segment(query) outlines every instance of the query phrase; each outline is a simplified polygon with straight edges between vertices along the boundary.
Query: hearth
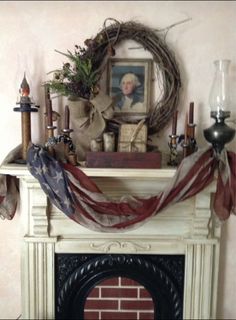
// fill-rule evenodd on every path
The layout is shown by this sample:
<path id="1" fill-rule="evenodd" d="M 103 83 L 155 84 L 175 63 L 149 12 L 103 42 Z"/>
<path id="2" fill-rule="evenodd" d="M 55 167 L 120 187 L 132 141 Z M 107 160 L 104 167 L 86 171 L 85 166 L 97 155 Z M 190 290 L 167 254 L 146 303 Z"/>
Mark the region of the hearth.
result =
<path id="1" fill-rule="evenodd" d="M 97 255 L 85 254 L 56 254 L 55 266 L 56 302 L 56 319 L 83 319 L 87 320 L 92 319 L 96 320 L 113 319 L 127 319 L 131 320 L 140 319 L 183 319 L 183 313 L 184 269 L 184 255 L 154 255 L 120 254 L 101 254 Z"/>

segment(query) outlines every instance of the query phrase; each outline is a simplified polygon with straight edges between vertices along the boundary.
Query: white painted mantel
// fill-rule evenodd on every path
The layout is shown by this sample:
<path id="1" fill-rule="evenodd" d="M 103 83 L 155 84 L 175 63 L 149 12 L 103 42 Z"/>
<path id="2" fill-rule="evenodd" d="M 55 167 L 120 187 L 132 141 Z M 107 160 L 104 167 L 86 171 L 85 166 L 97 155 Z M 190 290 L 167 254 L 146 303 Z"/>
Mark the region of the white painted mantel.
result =
<path id="1" fill-rule="evenodd" d="M 20 182 L 20 206 L 23 236 L 22 241 L 22 319 L 55 319 L 54 267 L 55 253 L 126 253 L 149 254 L 185 254 L 184 319 L 216 319 L 216 313 L 220 235 L 220 226 L 211 210 L 211 197 L 215 189 L 215 182 L 192 198 L 169 207 L 135 230 L 122 233 L 102 233 L 90 231 L 71 220 L 49 203 L 38 182 L 32 176 L 24 165 L 5 164 L 0 167 L 0 173 L 13 175 L 18 177 Z M 94 180 L 105 193 L 115 198 L 127 193 L 142 196 L 156 194 L 170 181 L 176 171 L 172 169 L 95 169 L 84 168 L 83 171 Z"/>

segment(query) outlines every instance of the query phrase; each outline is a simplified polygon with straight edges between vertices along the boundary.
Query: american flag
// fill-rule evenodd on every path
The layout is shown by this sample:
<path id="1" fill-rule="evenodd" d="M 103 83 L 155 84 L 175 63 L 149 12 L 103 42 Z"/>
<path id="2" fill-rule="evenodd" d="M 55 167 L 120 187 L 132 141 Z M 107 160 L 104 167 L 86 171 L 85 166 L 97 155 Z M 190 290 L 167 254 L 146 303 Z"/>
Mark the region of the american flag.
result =
<path id="1" fill-rule="evenodd" d="M 14 216 L 17 208 L 18 192 L 18 182 L 16 177 L 8 175 L 5 175 L 1 174 L 0 177 L 0 218 L 5 219 L 11 220 Z"/>
<path id="2" fill-rule="evenodd" d="M 162 192 L 157 195 L 143 198 L 130 195 L 125 196 L 118 200 L 111 199 L 104 194 L 96 185 L 93 180 L 84 174 L 80 168 L 67 164 L 61 163 L 49 154 L 42 146 L 36 145 L 32 145 L 28 152 L 28 157 L 27 161 L 29 170 L 34 177 L 38 180 L 42 188 L 49 198 L 52 203 L 69 217 L 78 223 L 92 230 L 103 232 L 121 232 L 130 229 L 136 228 L 171 204 L 184 200 L 198 193 L 213 181 L 215 169 L 219 169 L 217 188 L 217 194 L 215 198 L 215 210 L 221 220 L 229 217 L 231 210 L 235 208 L 236 158 L 235 153 L 223 151 L 220 160 L 216 158 L 212 148 L 201 150 L 187 157 L 182 161 L 169 185 Z"/>

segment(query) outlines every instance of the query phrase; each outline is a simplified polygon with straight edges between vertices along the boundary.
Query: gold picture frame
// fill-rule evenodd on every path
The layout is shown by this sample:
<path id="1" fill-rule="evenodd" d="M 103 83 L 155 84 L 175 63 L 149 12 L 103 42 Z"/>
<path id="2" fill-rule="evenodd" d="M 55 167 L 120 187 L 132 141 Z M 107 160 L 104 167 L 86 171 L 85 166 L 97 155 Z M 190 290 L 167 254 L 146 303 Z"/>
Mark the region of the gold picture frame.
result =
<path id="1" fill-rule="evenodd" d="M 150 105 L 150 101 L 152 65 L 152 59 L 120 59 L 112 58 L 108 60 L 107 89 L 108 93 L 114 100 L 114 116 L 120 116 L 129 115 L 127 116 L 147 115 L 149 110 Z"/>

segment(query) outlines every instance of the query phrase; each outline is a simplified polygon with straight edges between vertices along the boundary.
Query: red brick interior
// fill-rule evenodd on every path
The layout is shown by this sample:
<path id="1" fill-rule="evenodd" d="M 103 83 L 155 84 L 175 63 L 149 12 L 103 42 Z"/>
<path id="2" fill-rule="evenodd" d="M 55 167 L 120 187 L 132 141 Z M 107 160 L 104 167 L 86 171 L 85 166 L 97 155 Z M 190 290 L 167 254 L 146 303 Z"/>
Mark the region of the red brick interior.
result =
<path id="1" fill-rule="evenodd" d="M 154 310 L 152 298 L 146 289 L 142 285 L 131 279 L 121 277 L 117 277 L 103 281 L 91 291 L 86 301 L 84 313 L 84 319 L 87 320 L 124 320 L 149 320 L 154 319 Z"/>

